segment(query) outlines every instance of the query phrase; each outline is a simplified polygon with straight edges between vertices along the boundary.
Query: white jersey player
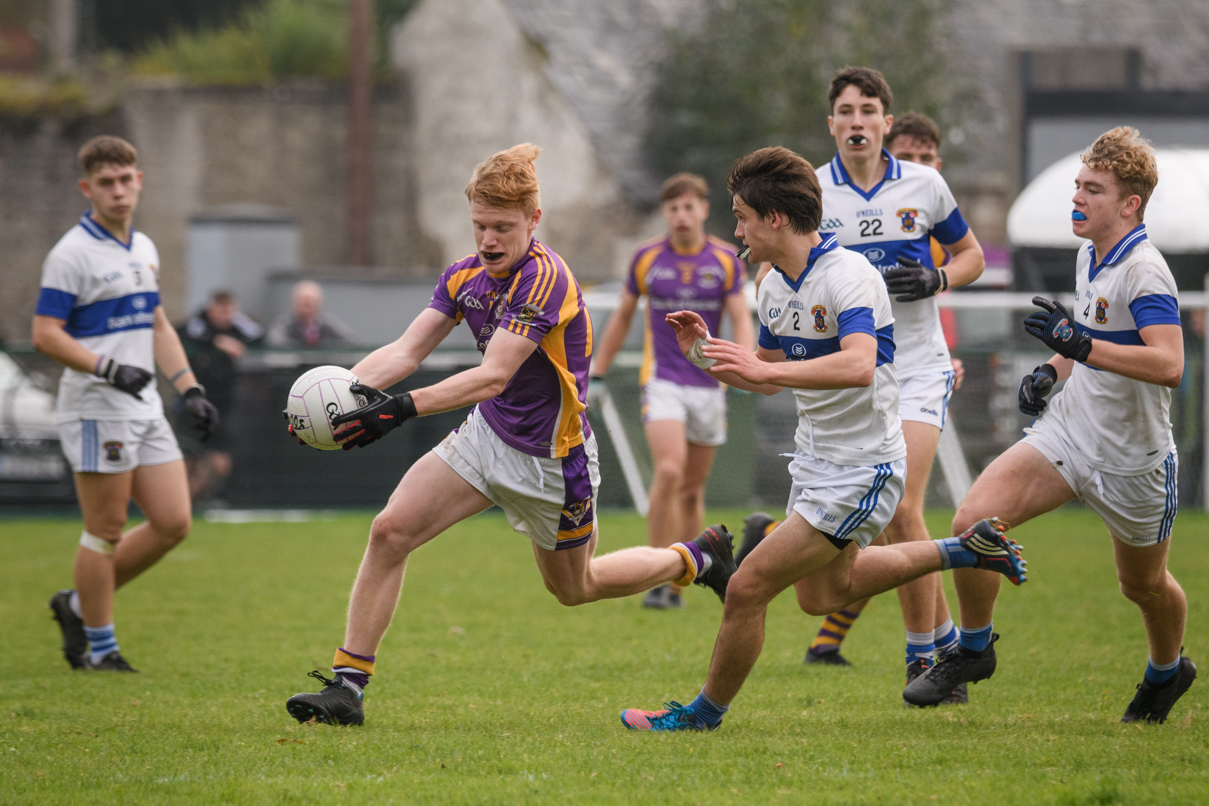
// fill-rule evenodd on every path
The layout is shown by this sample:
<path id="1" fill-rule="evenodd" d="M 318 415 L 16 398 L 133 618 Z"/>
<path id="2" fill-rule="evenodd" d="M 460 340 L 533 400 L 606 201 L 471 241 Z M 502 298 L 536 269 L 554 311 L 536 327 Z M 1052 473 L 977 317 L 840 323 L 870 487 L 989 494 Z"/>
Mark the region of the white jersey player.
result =
<path id="1" fill-rule="evenodd" d="M 1055 351 L 1055 356 L 1020 382 L 1020 410 L 1038 418 L 1022 439 L 987 467 L 958 509 L 955 528 L 993 509 L 1017 525 L 1077 497 L 1101 517 L 1111 537 L 1120 590 L 1141 608 L 1151 655 L 1143 678 L 1121 721 L 1162 722 L 1196 677 L 1195 665 L 1181 654 L 1187 606 L 1183 592 L 1165 566 L 1177 504 L 1177 459 L 1168 417 L 1170 390 L 1181 383 L 1184 359 L 1175 283 L 1161 254 L 1148 242 L 1142 214 L 1158 178 L 1153 149 L 1133 128 L 1123 127 L 1106 132 L 1084 153 L 1073 199 L 1072 230 L 1091 242 L 1079 251 L 1076 267 L 1077 302 L 1072 310 L 1038 296 L 1033 302 L 1043 309 L 1025 319 L 1025 329 Z M 926 706 L 940 700 L 955 684 L 989 678 L 996 666 L 992 620 L 997 584 L 974 575 L 955 573 L 962 615 L 961 648 L 905 689 L 906 701 Z M 1057 380 L 1069 378 L 1065 388 L 1047 403 L 1046 397 Z"/>
<path id="2" fill-rule="evenodd" d="M 59 388 L 57 415 L 63 449 L 72 467 L 84 524 L 74 568 L 76 589 L 59 591 L 49 604 L 62 629 L 64 657 L 73 668 L 134 672 L 120 653 L 113 626 L 113 592 L 155 563 L 187 534 L 190 526 L 190 502 L 182 457 L 152 380 L 157 363 L 183 397 L 204 439 L 216 421 L 217 413 L 194 378 L 177 335 L 160 306 L 158 279 L 160 261 L 152 241 L 130 227 L 142 185 L 134 148 L 118 137 L 97 137 L 80 149 L 81 189 L 93 206 L 50 252 L 46 260 L 33 325 L 33 346 L 66 366 Z M 137 501 L 148 521 L 122 534 L 130 499 Z"/>
<path id="3" fill-rule="evenodd" d="M 727 183 L 738 224 L 735 235 L 749 248 L 752 262 L 771 261 L 774 266 L 759 291 L 761 327 L 758 352 L 710 336 L 701 315 L 685 310 L 669 315 L 684 354 L 721 382 L 768 395 L 790 387 L 797 397 L 799 424 L 792 464 L 793 487 L 785 520 L 751 551 L 729 583 L 725 610 L 705 687 L 691 704 L 652 711 L 629 709 L 620 717 L 627 728 L 642 730 L 700 730 L 716 728 L 761 653 L 766 607 L 784 588 L 795 586 L 800 606 L 819 615 L 949 566 L 997 569 L 1018 584 L 1024 580 L 1024 561 L 991 520 L 984 520 L 963 536 L 932 542 L 865 548 L 887 525 L 903 490 L 906 448 L 898 419 L 892 319 L 887 291 L 876 270 L 860 255 L 838 248 L 834 236 L 818 232 L 822 211 L 821 191 L 812 166 L 800 156 L 784 148 L 766 148 L 738 160 Z"/>

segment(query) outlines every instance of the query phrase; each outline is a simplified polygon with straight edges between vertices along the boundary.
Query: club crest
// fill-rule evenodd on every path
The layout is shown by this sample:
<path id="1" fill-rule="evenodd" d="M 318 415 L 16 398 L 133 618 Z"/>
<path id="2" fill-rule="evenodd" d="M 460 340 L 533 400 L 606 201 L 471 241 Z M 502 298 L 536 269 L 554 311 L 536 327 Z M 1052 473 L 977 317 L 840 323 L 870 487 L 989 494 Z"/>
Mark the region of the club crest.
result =
<path id="1" fill-rule="evenodd" d="M 532 304 L 525 304 L 515 317 L 515 321 L 521 324 L 529 324 L 542 315 L 544 311 L 539 307 Z"/>
<path id="2" fill-rule="evenodd" d="M 915 208 L 903 208 L 896 211 L 896 214 L 900 221 L 901 228 L 903 232 L 910 233 L 914 232 L 916 227 L 915 222 L 919 211 Z"/>
<path id="3" fill-rule="evenodd" d="M 569 521 L 578 527 L 583 519 L 589 512 L 591 508 L 591 499 L 576 502 L 566 507 L 562 511 L 562 515 Z"/>
<path id="4" fill-rule="evenodd" d="M 814 330 L 821 333 L 827 331 L 827 326 L 825 318 L 827 314 L 825 306 L 821 305 L 815 305 L 810 309 L 814 319 Z"/>
<path id="5" fill-rule="evenodd" d="M 119 441 L 107 441 L 103 446 L 106 452 L 106 461 L 113 463 L 117 463 L 122 461 L 122 451 L 124 444 Z"/>
<path id="6" fill-rule="evenodd" d="M 1098 324 L 1107 324 L 1107 310 L 1109 306 L 1107 300 L 1102 297 L 1096 299 L 1095 320 Z"/>
<path id="7" fill-rule="evenodd" d="M 1068 319 L 1064 318 L 1057 323 L 1052 332 L 1053 337 L 1062 341 L 1069 341 L 1073 336 L 1073 330 L 1069 323 Z"/>

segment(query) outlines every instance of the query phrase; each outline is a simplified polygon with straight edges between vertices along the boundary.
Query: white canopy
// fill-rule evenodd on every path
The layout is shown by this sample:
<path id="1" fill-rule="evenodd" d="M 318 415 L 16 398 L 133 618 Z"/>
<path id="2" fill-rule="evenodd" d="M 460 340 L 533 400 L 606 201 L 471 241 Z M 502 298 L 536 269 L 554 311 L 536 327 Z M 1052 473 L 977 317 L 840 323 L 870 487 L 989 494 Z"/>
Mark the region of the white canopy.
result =
<path id="1" fill-rule="evenodd" d="M 1148 236 L 1159 250 L 1174 253 L 1192 253 L 1209 252 L 1209 149 L 1155 149 L 1160 180 L 1146 208 L 1145 215 Z M 1041 173 L 1023 190 L 1010 209 L 1007 223 L 1009 240 L 1014 247 L 1041 247 L 1074 248 L 1085 242 L 1071 232 L 1071 216 L 1074 180 L 1081 166 L 1079 154 L 1072 154 L 1056 162 Z"/>

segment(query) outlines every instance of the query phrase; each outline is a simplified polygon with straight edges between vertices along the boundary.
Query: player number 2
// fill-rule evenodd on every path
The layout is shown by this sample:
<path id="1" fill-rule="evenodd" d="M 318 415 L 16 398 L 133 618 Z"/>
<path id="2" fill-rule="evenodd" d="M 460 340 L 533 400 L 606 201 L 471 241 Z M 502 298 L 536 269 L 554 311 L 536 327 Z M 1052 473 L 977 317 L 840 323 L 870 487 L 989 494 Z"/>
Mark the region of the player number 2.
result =
<path id="1" fill-rule="evenodd" d="M 868 237 L 882 235 L 882 220 L 880 219 L 865 219 L 860 221 L 860 237 Z"/>
<path id="2" fill-rule="evenodd" d="M 799 321 L 799 312 L 794 311 L 792 315 L 793 323 L 793 330 L 800 332 Z"/>

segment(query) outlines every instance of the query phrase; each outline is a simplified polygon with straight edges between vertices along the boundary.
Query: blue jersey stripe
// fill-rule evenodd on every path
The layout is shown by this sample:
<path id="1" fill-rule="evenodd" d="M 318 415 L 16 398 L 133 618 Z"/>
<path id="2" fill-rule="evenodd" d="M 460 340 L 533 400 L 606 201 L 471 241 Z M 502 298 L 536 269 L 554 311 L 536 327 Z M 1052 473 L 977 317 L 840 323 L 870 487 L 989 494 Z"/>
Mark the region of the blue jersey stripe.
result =
<path id="1" fill-rule="evenodd" d="M 131 330 L 151 328 L 154 323 L 154 309 L 160 305 L 159 293 L 152 291 L 103 300 L 74 308 L 67 320 L 66 332 L 75 339 Z"/>
<path id="2" fill-rule="evenodd" d="M 766 325 L 761 324 L 758 339 L 758 345 L 763 348 L 769 350 L 775 350 L 780 349 L 780 343 L 778 337 L 772 333 Z"/>
<path id="3" fill-rule="evenodd" d="M 851 333 L 865 333 L 876 336 L 876 329 L 872 309 L 867 307 L 858 308 L 851 308 L 840 313 L 837 319 L 840 340 Z"/>
<path id="4" fill-rule="evenodd" d="M 1097 330 L 1089 328 L 1081 324 L 1077 324 L 1078 331 L 1089 335 L 1094 339 L 1104 340 L 1115 344 L 1141 346 L 1145 344 L 1140 335 L 1139 331 L 1135 329 L 1123 330 Z"/>
<path id="5" fill-rule="evenodd" d="M 1147 326 L 1161 324 L 1168 324 L 1181 325 L 1178 304 L 1174 296 L 1163 294 L 1155 294 L 1138 297 L 1128 305 L 1136 325 L 1140 329 Z"/>
<path id="6" fill-rule="evenodd" d="M 860 253 L 876 268 L 883 274 L 890 269 L 899 267 L 898 258 L 909 258 L 928 268 L 934 268 L 931 252 L 930 236 L 926 234 L 912 240 L 892 240 L 849 245 L 847 249 Z"/>
<path id="7" fill-rule="evenodd" d="M 69 319 L 78 296 L 62 290 L 43 287 L 40 292 L 35 311 L 37 315 L 47 316 L 65 320 Z"/>
<path id="8" fill-rule="evenodd" d="M 950 245 L 962 239 L 969 230 L 969 225 L 964 219 L 958 207 L 954 209 L 945 220 L 934 225 L 930 232 L 941 244 Z"/>
<path id="9" fill-rule="evenodd" d="M 840 352 L 841 348 L 841 337 L 814 339 L 775 335 L 762 325 L 760 337 L 760 346 L 768 350 L 781 349 L 788 360 L 808 360 Z M 895 344 L 893 338 L 893 325 L 888 325 L 869 335 L 876 335 L 878 348 L 876 366 L 894 362 Z M 862 330 L 855 330 L 851 332 L 869 332 Z"/>

